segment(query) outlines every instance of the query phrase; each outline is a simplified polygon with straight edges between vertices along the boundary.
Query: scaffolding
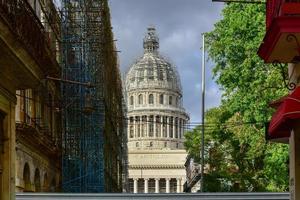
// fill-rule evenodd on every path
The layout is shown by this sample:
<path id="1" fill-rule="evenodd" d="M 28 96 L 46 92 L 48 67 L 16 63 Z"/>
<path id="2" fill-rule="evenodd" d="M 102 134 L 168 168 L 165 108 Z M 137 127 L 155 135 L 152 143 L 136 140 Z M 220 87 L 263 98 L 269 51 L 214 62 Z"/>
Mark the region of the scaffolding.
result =
<path id="1" fill-rule="evenodd" d="M 122 93 L 116 50 L 111 29 L 109 9 L 107 0 L 63 0 L 62 11 L 62 80 L 69 80 L 85 84 L 62 84 L 62 97 L 63 101 L 61 110 L 63 114 L 62 159 L 62 188 L 64 192 L 122 192 L 122 187 L 123 175 L 126 170 L 121 163 L 124 158 L 124 137 L 125 131 L 123 118 Z"/>

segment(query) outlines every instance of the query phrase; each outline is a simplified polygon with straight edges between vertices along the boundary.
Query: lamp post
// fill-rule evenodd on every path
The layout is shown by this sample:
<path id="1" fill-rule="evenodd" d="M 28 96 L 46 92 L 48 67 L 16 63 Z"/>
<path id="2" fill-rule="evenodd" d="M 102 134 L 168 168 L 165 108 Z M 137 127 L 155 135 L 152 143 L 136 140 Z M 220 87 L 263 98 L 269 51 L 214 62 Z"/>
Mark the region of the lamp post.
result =
<path id="1" fill-rule="evenodd" d="M 201 166 L 200 171 L 201 175 L 200 184 L 200 188 L 201 192 L 203 192 L 204 180 L 204 132 L 205 126 L 204 128 L 205 112 L 205 33 L 202 33 L 202 115 L 201 140 L 201 149 L 200 153 L 201 157 Z"/>

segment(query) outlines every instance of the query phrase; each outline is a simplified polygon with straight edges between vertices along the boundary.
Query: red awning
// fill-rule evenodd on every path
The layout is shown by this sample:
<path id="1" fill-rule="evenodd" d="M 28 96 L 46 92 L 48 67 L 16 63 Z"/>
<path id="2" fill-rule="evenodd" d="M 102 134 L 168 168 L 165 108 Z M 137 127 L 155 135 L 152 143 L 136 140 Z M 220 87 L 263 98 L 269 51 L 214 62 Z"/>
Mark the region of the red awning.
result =
<path id="1" fill-rule="evenodd" d="M 292 93 L 283 99 L 279 106 L 277 110 L 273 115 L 268 129 L 268 135 L 270 139 L 286 138 L 290 136 L 290 133 L 297 119 L 300 119 L 300 87 L 297 87 Z"/>

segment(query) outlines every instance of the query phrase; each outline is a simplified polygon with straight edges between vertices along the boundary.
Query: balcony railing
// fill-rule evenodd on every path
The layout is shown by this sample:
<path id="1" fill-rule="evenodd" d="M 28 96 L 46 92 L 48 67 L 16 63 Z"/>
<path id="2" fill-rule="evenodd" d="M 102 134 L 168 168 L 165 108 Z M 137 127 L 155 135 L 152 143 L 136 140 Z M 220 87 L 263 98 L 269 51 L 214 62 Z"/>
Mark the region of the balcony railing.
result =
<path id="1" fill-rule="evenodd" d="M 55 73 L 55 74 L 59 73 L 58 65 L 55 59 L 55 54 L 51 50 L 50 43 L 46 36 L 45 30 L 39 19 L 30 5 L 26 0 L 0 0 L 0 17 L 6 24 L 10 28 L 11 32 L 15 35 L 16 40 L 22 43 L 26 51 L 33 57 L 36 62 L 45 73 L 49 74 Z"/>
<path id="2" fill-rule="evenodd" d="M 49 154 L 50 155 L 54 156 L 58 156 L 61 149 L 61 142 L 58 138 L 54 138 L 50 129 L 42 123 L 42 120 L 38 118 L 32 118 L 27 114 L 25 114 L 24 119 L 23 121 L 16 121 L 16 122 L 17 137 L 20 137 L 32 142 L 30 143 L 38 148 L 40 148 L 44 149 L 44 152 Z"/>

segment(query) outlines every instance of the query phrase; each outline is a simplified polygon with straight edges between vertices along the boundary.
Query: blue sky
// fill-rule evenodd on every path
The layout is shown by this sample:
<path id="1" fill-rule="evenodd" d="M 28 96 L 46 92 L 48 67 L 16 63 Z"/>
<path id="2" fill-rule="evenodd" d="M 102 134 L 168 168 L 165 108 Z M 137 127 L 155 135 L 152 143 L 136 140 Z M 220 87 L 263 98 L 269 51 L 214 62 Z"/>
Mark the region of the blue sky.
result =
<path id="1" fill-rule="evenodd" d="M 123 74 L 133 62 L 143 53 L 142 40 L 148 26 L 153 24 L 156 28 L 160 39 L 160 53 L 165 56 L 176 66 L 181 78 L 183 90 L 184 106 L 187 112 L 190 114 L 190 122 L 201 122 L 201 49 L 202 41 L 201 33 L 211 31 L 214 24 L 220 19 L 220 15 L 223 3 L 214 3 L 210 0 L 109 0 L 111 12 L 113 31 L 115 36 L 117 48 L 122 52 L 119 55 L 121 71 Z M 206 89 L 206 108 L 210 108 L 219 105 L 221 96 L 219 88 L 212 79 L 211 72 L 214 63 L 207 62 Z"/>

